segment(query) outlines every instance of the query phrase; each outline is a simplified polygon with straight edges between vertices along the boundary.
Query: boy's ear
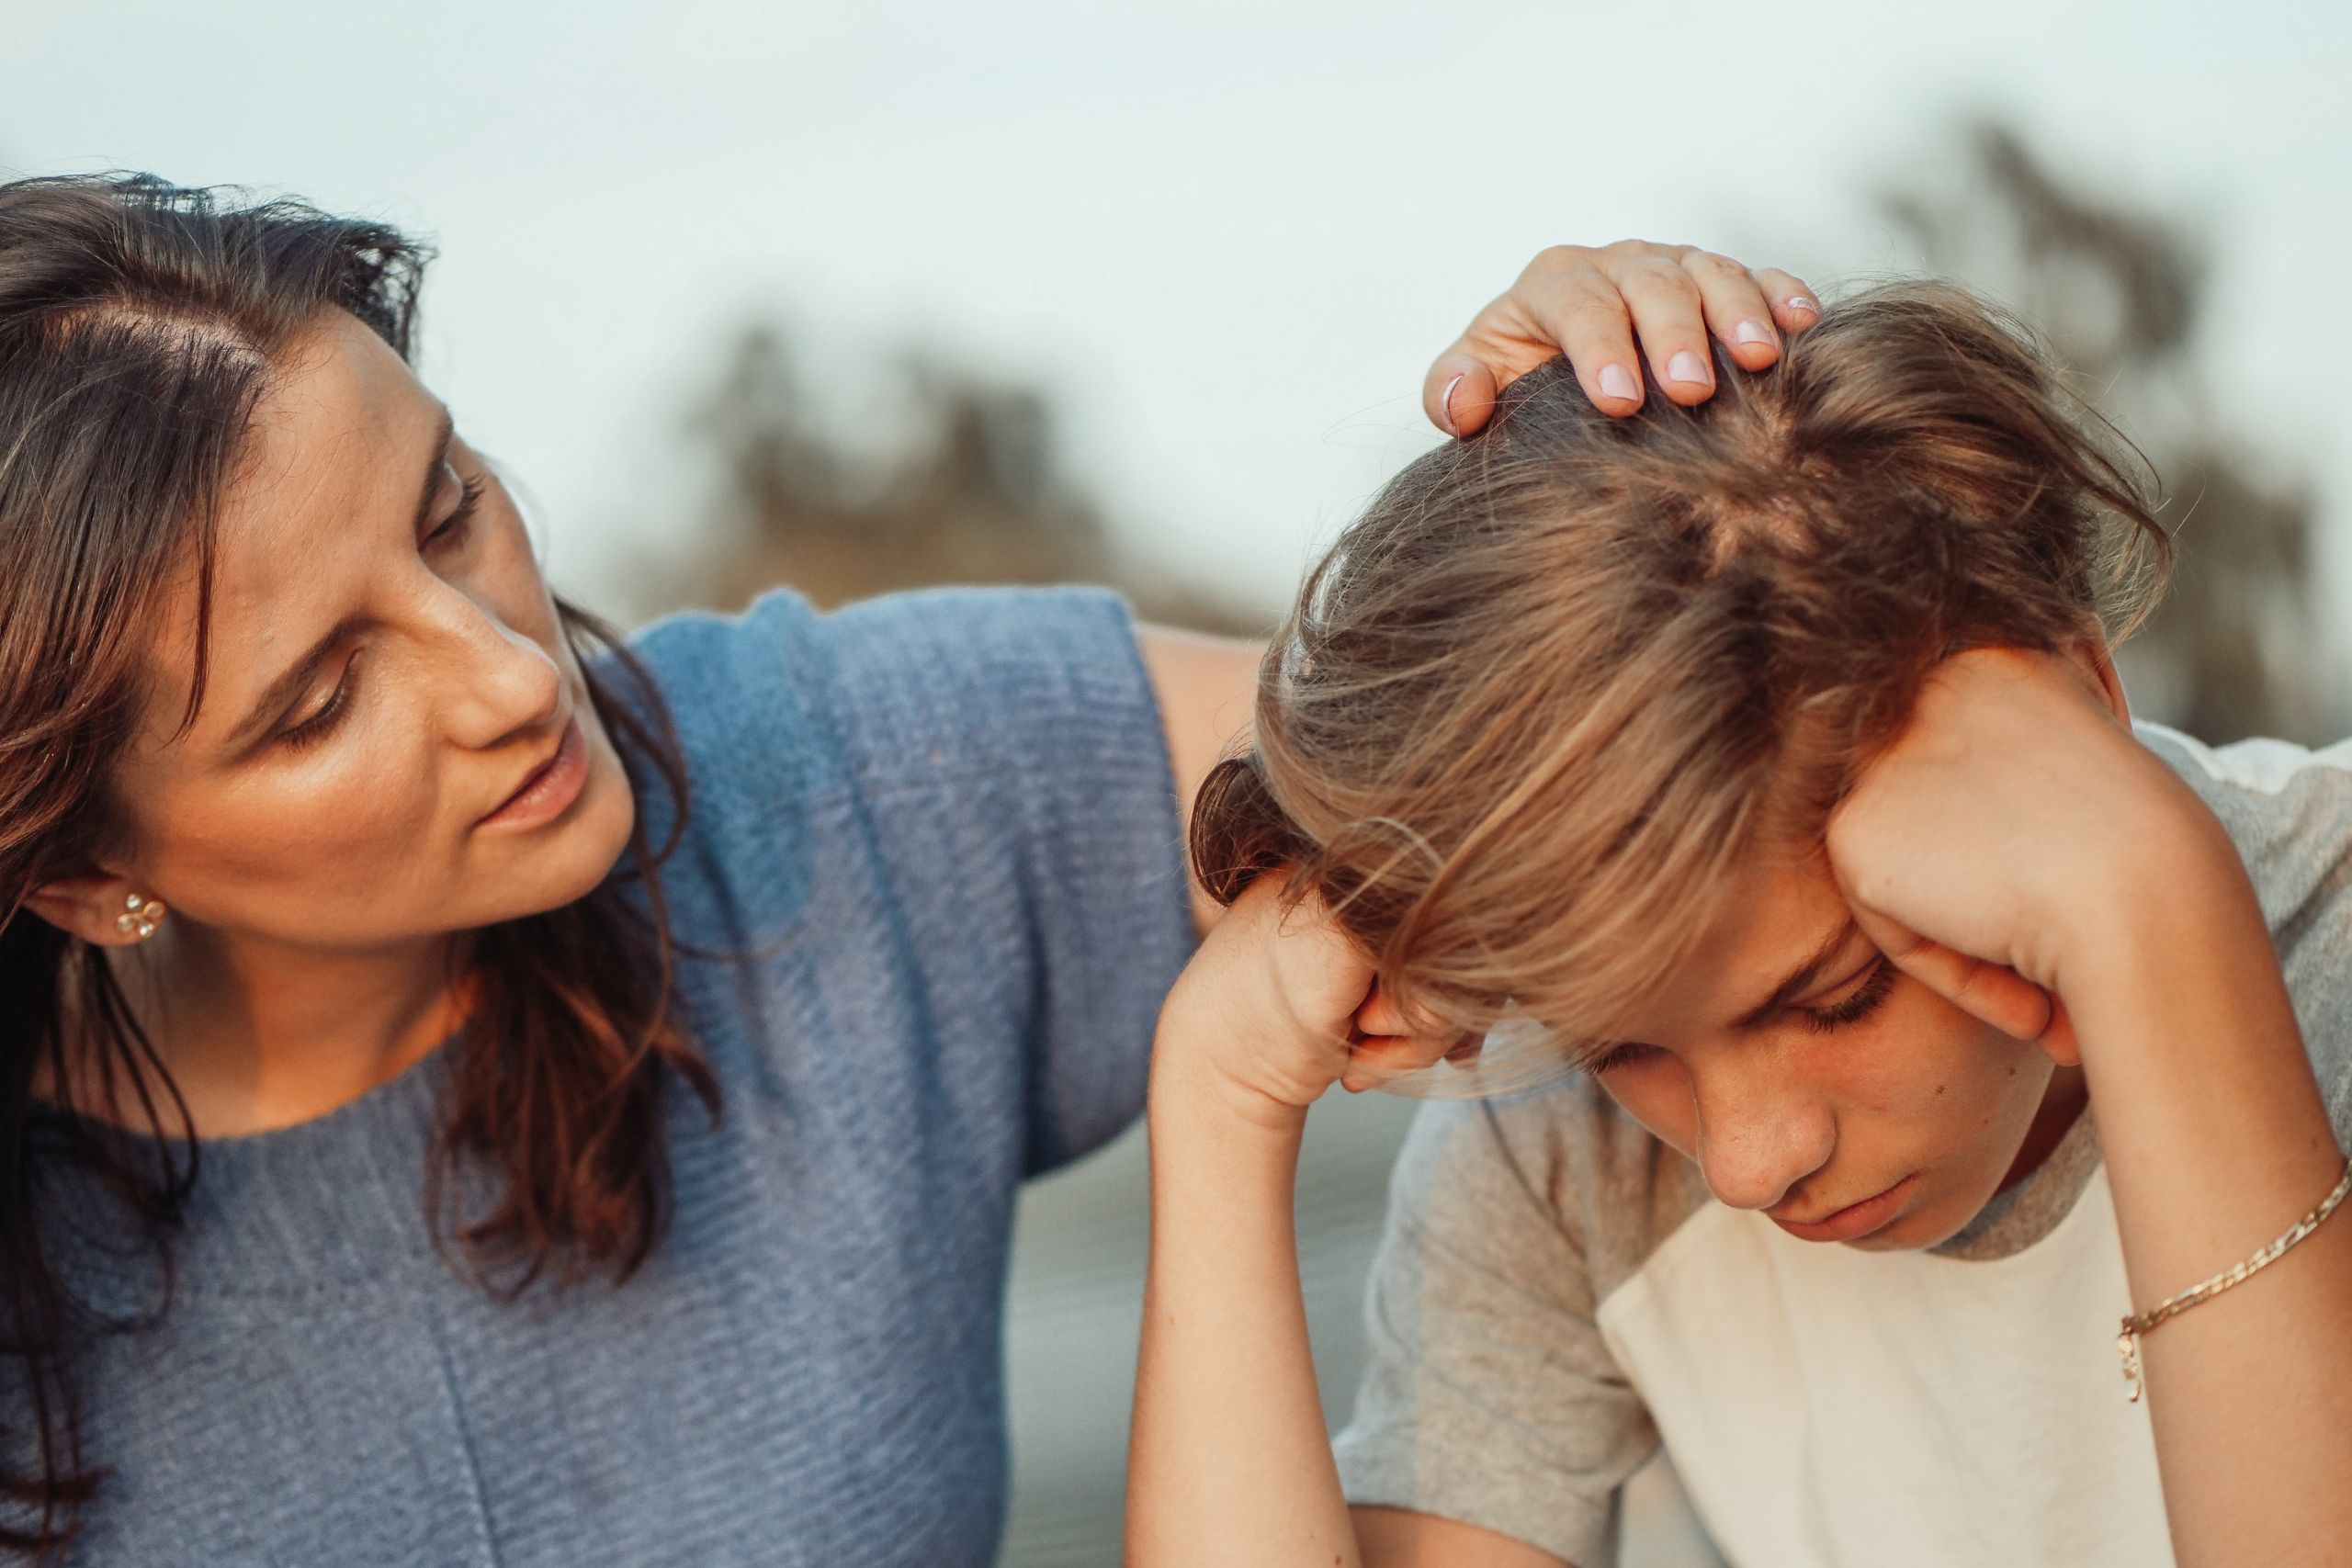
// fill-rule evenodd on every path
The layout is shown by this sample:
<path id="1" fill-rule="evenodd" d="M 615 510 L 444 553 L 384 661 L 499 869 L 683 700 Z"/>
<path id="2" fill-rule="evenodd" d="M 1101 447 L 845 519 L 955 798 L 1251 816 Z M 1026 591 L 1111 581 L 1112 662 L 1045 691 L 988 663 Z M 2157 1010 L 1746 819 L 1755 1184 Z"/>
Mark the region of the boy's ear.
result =
<path id="1" fill-rule="evenodd" d="M 134 918 L 141 908 L 154 911 L 148 929 L 164 915 L 164 907 L 126 878 L 104 873 L 54 879 L 33 892 L 26 898 L 24 908 L 68 934 L 99 946 L 130 946 L 142 941 L 138 919 Z"/>

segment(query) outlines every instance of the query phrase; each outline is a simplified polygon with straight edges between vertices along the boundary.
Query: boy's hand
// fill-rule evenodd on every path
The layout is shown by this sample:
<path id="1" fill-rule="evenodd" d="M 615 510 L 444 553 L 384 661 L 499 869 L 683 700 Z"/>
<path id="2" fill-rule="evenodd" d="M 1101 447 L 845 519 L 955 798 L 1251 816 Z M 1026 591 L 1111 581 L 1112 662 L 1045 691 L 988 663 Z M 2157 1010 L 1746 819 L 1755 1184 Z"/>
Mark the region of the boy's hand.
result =
<path id="1" fill-rule="evenodd" d="M 1556 246 L 1538 254 L 1510 290 L 1481 311 L 1456 343 L 1436 360 L 1425 380 L 1424 400 L 1429 418 L 1449 435 L 1464 436 L 1485 427 L 1502 387 L 1564 352 L 1595 406 L 1612 415 L 1631 414 L 1644 402 L 1643 362 L 1667 398 L 1683 405 L 1703 402 L 1715 390 L 1709 335 L 1744 369 L 1759 370 L 1777 362 L 1782 334 L 1800 333 L 1818 320 L 1821 309 L 1804 282 L 1779 269 L 1750 269 L 1735 260 L 1692 247 L 1628 240 L 1602 247 Z"/>
<path id="2" fill-rule="evenodd" d="M 1284 1129 L 1298 1126 L 1307 1107 L 1336 1081 L 1355 1091 L 1430 1065 L 1466 1043 L 1457 1036 L 1414 1032 L 1414 1024 L 1434 1031 L 1433 1022 L 1408 1020 L 1375 989 L 1374 967 L 1314 894 L 1285 907 L 1278 871 L 1260 876 L 1210 931 L 1163 1006 L 1155 1050 L 1154 1077 L 1173 1074 L 1254 1122 Z"/>
<path id="3" fill-rule="evenodd" d="M 1951 657 L 1928 679 L 1908 724 L 1832 815 L 1827 840 L 1831 867 L 1864 932 L 1903 969 L 1962 1008 L 2017 1038 L 2041 1040 L 2064 1060 L 2076 1051 L 2063 1003 L 2069 976 L 2149 898 L 2222 897 L 2245 882 L 2227 836 L 2189 790 L 2132 736 L 2095 660 L 1986 648 Z"/>

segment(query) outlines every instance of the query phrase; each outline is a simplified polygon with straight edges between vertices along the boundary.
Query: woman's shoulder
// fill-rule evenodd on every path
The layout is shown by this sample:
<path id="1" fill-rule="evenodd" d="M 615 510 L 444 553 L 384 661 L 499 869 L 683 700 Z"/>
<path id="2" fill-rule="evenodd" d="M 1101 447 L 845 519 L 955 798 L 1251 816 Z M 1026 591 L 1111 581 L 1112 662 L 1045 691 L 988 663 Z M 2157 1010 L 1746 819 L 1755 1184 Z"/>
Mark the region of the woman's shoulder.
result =
<path id="1" fill-rule="evenodd" d="M 888 595 L 823 613 L 790 589 L 774 589 L 734 615 L 693 611 L 667 616 L 633 636 L 628 647 L 651 675 L 696 771 L 752 765 L 764 787 L 848 788 L 925 781 L 1005 765 L 1020 735 L 1054 731 L 1071 715 L 1129 710 L 1151 701 L 1128 610 L 1116 594 L 1094 588 L 935 588 Z"/>

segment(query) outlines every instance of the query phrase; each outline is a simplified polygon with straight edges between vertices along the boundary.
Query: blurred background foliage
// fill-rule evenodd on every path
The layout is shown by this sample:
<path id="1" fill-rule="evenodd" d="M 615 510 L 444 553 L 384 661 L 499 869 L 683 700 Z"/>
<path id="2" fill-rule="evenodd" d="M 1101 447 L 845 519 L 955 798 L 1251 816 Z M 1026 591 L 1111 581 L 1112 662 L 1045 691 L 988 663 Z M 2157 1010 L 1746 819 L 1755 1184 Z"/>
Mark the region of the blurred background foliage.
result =
<path id="1" fill-rule="evenodd" d="M 688 606 L 734 610 L 768 586 L 786 582 L 825 607 L 874 594 L 930 584 L 1093 582 L 1117 586 L 1147 620 L 1234 634 L 1263 630 L 1259 618 L 1193 586 L 1176 584 L 1132 558 L 1070 464 L 1055 404 L 1042 389 L 1007 381 L 918 350 L 899 354 L 884 403 L 897 412 L 892 428 L 854 438 L 810 389 L 786 329 L 772 319 L 752 321 L 734 335 L 708 388 L 688 409 L 683 430 L 719 475 L 707 515 L 688 533 L 696 548 L 649 551 L 636 578 L 649 612 Z"/>
<path id="2" fill-rule="evenodd" d="M 2214 267 L 2212 235 L 2192 216 L 2132 207 L 2088 185 L 2061 178 L 2013 127 L 1980 118 L 1953 132 L 1958 155 L 1884 185 L 1876 204 L 1933 268 L 2006 300 L 2045 336 L 2075 390 L 2126 432 L 2152 463 L 2166 499 L 2163 515 L 2178 546 L 2178 566 L 2163 606 L 2122 656 L 2127 683 L 2140 712 L 2217 743 L 2258 734 L 2318 745 L 2352 729 L 2344 654 L 2317 573 L 2321 513 L 2314 482 L 2267 460 L 2222 413 L 2223 393 L 2243 389 L 2205 330 Z"/>
<path id="3" fill-rule="evenodd" d="M 2213 241 L 2194 217 L 2132 206 L 2054 171 L 2013 127 L 1984 118 L 1955 126 L 1935 153 L 1884 182 L 1873 204 L 1930 268 L 2003 299 L 2045 336 L 2074 388 L 2132 437 L 2157 473 L 2181 557 L 2165 605 L 2123 654 L 2126 676 L 2142 714 L 2217 742 L 2259 734 L 2317 744 L 2352 728 L 2352 684 L 2316 569 L 2321 515 L 2314 483 L 2257 451 L 2220 412 L 2227 363 L 2205 349 Z M 763 318 L 737 331 L 684 419 L 684 434 L 721 477 L 684 551 L 666 545 L 632 575 L 641 615 L 686 606 L 736 609 L 766 586 L 787 582 L 824 605 L 929 583 L 1092 581 L 1118 587 L 1148 620 L 1228 633 L 1263 632 L 1267 616 L 1250 604 L 1151 570 L 1069 463 L 1057 406 L 1047 392 L 910 349 L 897 356 L 894 428 L 849 435 L 808 388 L 787 328 Z"/>
<path id="4" fill-rule="evenodd" d="M 2320 520 L 2315 487 L 2233 432 L 2221 412 L 2229 362 L 2205 329 L 2214 241 L 2194 218 L 2123 202 L 2085 179 L 2062 177 L 2015 128 L 1985 118 L 1960 123 L 1880 186 L 1874 209 L 1929 266 L 2005 301 L 2044 334 L 2074 387 L 2132 437 L 2159 474 L 2181 558 L 2169 597 L 2125 656 L 2126 678 L 2141 713 L 2219 742 L 2257 733 L 2317 743 L 2352 729 L 2346 670 L 2314 570 Z M 899 356 L 889 428 L 847 427 L 812 392 L 790 335 L 771 318 L 741 329 L 684 416 L 683 432 L 718 478 L 687 550 L 647 554 L 637 575 L 642 614 L 691 604 L 728 610 L 781 581 L 826 604 L 931 582 L 1092 581 L 1116 586 L 1148 618 L 1209 630 L 1263 633 L 1263 608 L 1171 581 L 1120 546 L 1125 532 L 1074 473 L 1051 395 L 910 350 Z M 1147 1186 L 1139 1131 L 1076 1169 L 1034 1186 L 1024 1202 L 1009 1313 L 1017 1490 L 1004 1561 L 1020 1568 L 1076 1568 L 1116 1561 L 1127 1403 L 1143 1265 Z M 1385 1173 L 1413 1106 L 1393 1097 L 1332 1097 L 1312 1118 L 1298 1200 L 1303 1268 L 1328 1412 L 1343 1421 L 1364 1350 L 1357 1303 L 1385 1208 Z M 1632 1566 L 1717 1562 L 1663 1466 L 1628 1489 L 1623 1562 Z"/>

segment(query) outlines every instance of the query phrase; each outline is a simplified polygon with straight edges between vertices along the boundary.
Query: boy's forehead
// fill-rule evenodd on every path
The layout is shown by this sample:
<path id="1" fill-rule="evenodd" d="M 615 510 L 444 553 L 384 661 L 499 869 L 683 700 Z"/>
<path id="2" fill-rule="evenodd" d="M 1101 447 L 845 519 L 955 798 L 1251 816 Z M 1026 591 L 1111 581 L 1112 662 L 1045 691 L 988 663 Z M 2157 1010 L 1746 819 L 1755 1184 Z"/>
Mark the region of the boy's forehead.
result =
<path id="1" fill-rule="evenodd" d="M 1849 928 L 1851 916 L 1823 857 L 1759 856 L 1736 876 L 1690 958 L 1680 966 L 1668 992 L 1645 1005 L 1641 1021 L 1650 1032 L 1633 1038 L 1673 1038 L 1722 1029 L 1751 1010 Z"/>

